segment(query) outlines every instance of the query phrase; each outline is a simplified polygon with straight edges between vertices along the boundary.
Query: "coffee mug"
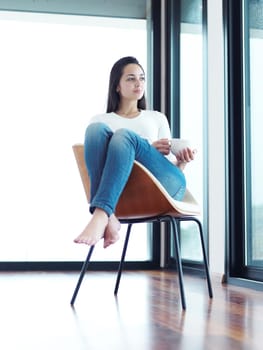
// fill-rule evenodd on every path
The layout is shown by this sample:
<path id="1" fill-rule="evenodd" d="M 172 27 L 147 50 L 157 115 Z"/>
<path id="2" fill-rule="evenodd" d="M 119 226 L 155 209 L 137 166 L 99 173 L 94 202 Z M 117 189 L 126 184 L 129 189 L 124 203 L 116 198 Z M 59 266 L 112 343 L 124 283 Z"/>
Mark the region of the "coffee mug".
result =
<path id="1" fill-rule="evenodd" d="M 170 141 L 171 151 L 174 155 L 182 150 L 186 148 L 190 148 L 190 141 L 186 139 L 176 138 L 172 138 Z"/>

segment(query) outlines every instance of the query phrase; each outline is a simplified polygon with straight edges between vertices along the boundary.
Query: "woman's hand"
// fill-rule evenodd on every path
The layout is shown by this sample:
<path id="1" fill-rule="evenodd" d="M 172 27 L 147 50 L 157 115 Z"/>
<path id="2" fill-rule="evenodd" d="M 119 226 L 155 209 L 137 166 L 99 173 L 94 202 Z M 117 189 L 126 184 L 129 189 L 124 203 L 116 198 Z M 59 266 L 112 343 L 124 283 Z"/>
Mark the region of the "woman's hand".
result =
<path id="1" fill-rule="evenodd" d="M 176 165 L 183 171 L 187 163 L 193 160 L 194 160 L 195 156 L 197 152 L 197 150 L 195 149 L 186 148 L 180 151 L 175 154 L 177 161 Z"/>
<path id="2" fill-rule="evenodd" d="M 161 140 L 154 141 L 152 144 L 152 146 L 156 148 L 158 151 L 164 155 L 168 155 L 170 152 L 170 147 L 171 147 L 170 143 L 168 139 L 159 139 Z"/>
<path id="3" fill-rule="evenodd" d="M 189 148 L 185 148 L 175 154 L 177 161 L 181 163 L 187 163 L 195 159 L 195 155 L 197 152 L 197 150 L 195 149 L 193 150 Z"/>

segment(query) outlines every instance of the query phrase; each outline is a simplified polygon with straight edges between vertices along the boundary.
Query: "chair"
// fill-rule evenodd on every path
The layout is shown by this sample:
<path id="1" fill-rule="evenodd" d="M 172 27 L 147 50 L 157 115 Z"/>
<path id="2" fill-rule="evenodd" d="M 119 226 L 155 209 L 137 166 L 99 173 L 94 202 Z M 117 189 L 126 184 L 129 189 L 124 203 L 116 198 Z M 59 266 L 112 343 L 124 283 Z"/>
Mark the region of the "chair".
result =
<path id="1" fill-rule="evenodd" d="M 191 193 L 187 190 L 183 201 L 176 201 L 171 197 L 160 183 L 146 168 L 135 160 L 131 174 L 118 202 L 115 213 L 120 222 L 128 225 L 115 285 L 114 294 L 117 295 L 131 230 L 133 224 L 145 222 L 170 222 L 175 246 L 176 260 L 182 308 L 186 310 L 186 304 L 183 280 L 182 262 L 181 260 L 179 239 L 178 234 L 178 226 L 181 221 L 194 221 L 198 225 L 200 237 L 208 289 L 209 297 L 213 297 L 211 281 L 209 271 L 203 232 L 201 223 L 197 217 L 200 214 L 198 205 Z M 80 174 L 88 202 L 90 201 L 90 182 L 84 159 L 84 148 L 82 144 L 74 144 L 73 150 Z M 71 300 L 71 305 L 73 306 L 93 252 L 95 246 L 90 246 L 87 257 L 82 267 L 78 281 Z"/>

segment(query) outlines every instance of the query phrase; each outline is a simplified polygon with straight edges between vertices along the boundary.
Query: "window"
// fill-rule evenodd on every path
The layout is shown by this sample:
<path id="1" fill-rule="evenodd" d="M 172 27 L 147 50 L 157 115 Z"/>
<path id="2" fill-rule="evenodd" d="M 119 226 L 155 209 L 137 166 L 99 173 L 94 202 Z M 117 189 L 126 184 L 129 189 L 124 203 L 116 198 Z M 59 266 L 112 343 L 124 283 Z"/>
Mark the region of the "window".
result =
<path id="1" fill-rule="evenodd" d="M 235 283 L 244 283 L 261 288 L 263 280 L 262 276 L 263 260 L 263 228 L 262 224 L 263 214 L 263 196 L 261 151 L 263 144 L 261 135 L 263 106 L 262 97 L 263 86 L 262 82 L 263 36 L 263 2 L 259 0 L 244 0 L 240 2 L 225 2 L 225 14 L 227 36 L 226 55 L 227 72 L 228 78 L 226 87 L 228 104 L 227 108 L 228 142 L 228 162 L 227 166 L 228 184 L 228 200 L 227 204 L 228 214 L 227 260 L 229 264 L 227 268 L 227 278 Z"/>
<path id="2" fill-rule="evenodd" d="M 0 17 L 1 45 L 0 68 L 0 92 L 1 96 L 0 115 L 0 154 L 1 160 L 0 205 L 1 211 L 0 232 L 0 255 L 2 261 L 80 261 L 86 253 L 87 248 L 73 243 L 74 237 L 79 234 L 86 224 L 89 216 L 87 204 L 71 147 L 73 143 L 83 142 L 83 137 L 89 118 L 95 114 L 105 111 L 109 72 L 113 63 L 122 56 L 133 55 L 139 59 L 147 71 L 147 41 L 146 20 L 43 14 L 1 12 Z M 149 260 L 151 255 L 146 225 L 137 226 L 131 238 L 127 260 Z M 97 248 L 94 252 L 94 260 L 119 260 L 122 245 L 119 241 L 116 245 L 106 250 Z M 140 234 L 140 245 L 137 244 L 137 234 Z"/>
<path id="3" fill-rule="evenodd" d="M 204 79 L 204 71 L 203 66 L 204 58 L 203 43 L 204 39 L 203 34 L 203 11 L 202 0 L 192 1 L 181 0 L 181 7 L 180 46 L 180 137 L 190 139 L 192 147 L 197 149 L 197 153 L 196 160 L 188 165 L 185 170 L 188 186 L 202 208 L 203 204 L 204 190 L 204 175 L 203 168 L 205 152 L 203 147 L 205 134 L 204 131 L 204 91 L 205 87 L 203 83 Z M 181 239 L 182 257 L 187 260 L 201 261 L 202 257 L 200 246 L 198 233 L 196 225 L 192 223 L 181 223 Z"/>
<path id="4" fill-rule="evenodd" d="M 198 0 L 182 0 L 176 2 L 171 0 L 167 2 L 165 23 L 166 21 L 166 71 L 165 102 L 166 112 L 170 121 L 172 133 L 173 137 L 179 137 L 189 139 L 193 148 L 198 150 L 196 160 L 188 165 L 185 170 L 187 182 L 187 186 L 199 203 L 204 212 L 207 212 L 207 202 L 202 199 L 206 197 L 207 189 L 207 176 L 205 168 L 207 155 L 205 145 L 207 136 L 206 133 L 206 87 L 205 83 L 206 79 L 205 63 L 206 59 L 205 42 L 206 38 L 204 34 L 206 10 L 206 1 Z M 197 228 L 195 224 L 189 222 L 181 223 L 181 247 L 182 257 L 185 261 L 185 265 L 193 265 L 198 268 L 202 256 L 199 241 Z M 166 262 L 173 264 L 175 255 L 173 248 L 174 245 L 168 242 L 167 246 L 167 255 L 171 256 L 171 261 Z M 204 232 L 207 225 L 206 220 L 203 220 Z"/>
<path id="5" fill-rule="evenodd" d="M 263 112 L 263 103 L 262 99 L 263 83 L 263 73 L 262 69 L 263 55 L 263 1 L 247 1 L 244 14 L 245 47 L 244 73 L 245 79 L 245 109 L 245 151 L 245 167 L 246 189 L 246 254 L 245 265 L 255 267 L 263 267 L 263 187 L 262 182 L 263 174 L 262 161 L 261 163 L 263 142 L 262 141 L 262 132 L 263 124 L 262 120 Z"/>

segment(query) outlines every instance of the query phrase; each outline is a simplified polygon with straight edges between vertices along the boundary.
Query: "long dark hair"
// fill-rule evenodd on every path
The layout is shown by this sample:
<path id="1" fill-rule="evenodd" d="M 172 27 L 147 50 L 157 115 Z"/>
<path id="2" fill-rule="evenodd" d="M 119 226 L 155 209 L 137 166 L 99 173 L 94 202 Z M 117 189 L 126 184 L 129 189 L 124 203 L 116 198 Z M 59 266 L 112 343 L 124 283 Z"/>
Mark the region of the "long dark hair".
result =
<path id="1" fill-rule="evenodd" d="M 114 64 L 111 70 L 109 84 L 108 95 L 107 108 L 106 112 L 116 112 L 119 106 L 120 98 L 118 92 L 116 91 L 120 81 L 125 66 L 129 64 L 135 64 L 139 65 L 143 72 L 145 72 L 143 68 L 135 57 L 129 56 L 120 59 Z M 146 102 L 145 95 L 143 95 L 143 97 L 139 100 L 138 101 L 137 105 L 138 109 L 146 109 Z"/>

